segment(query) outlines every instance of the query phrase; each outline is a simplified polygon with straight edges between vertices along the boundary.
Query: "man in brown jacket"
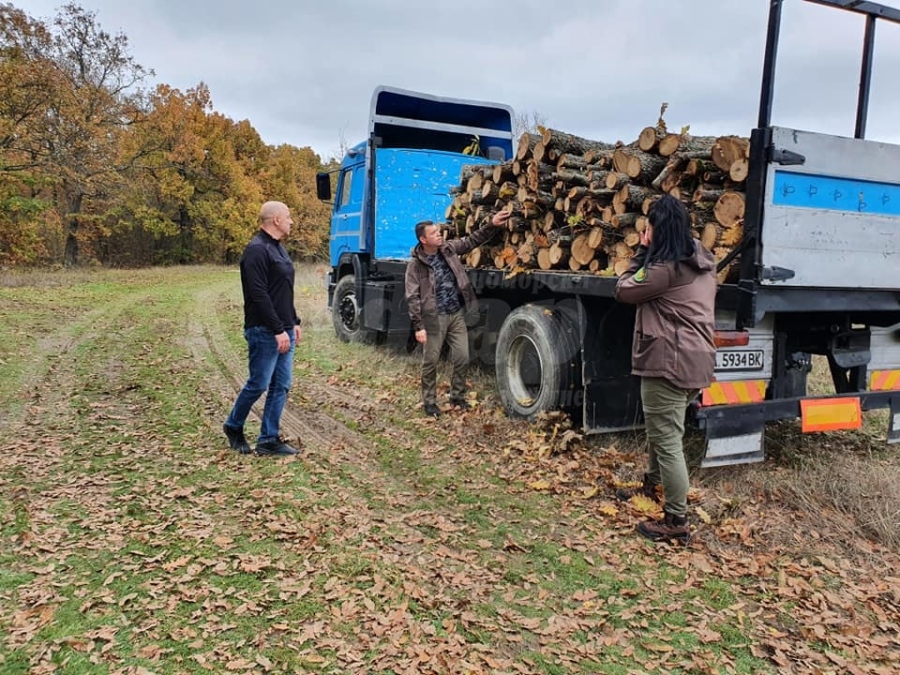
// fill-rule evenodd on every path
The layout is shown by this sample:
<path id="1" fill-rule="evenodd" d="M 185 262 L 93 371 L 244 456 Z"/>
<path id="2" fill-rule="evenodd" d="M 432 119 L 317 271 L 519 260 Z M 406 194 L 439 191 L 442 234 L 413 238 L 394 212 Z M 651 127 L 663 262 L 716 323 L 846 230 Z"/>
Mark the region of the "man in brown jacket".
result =
<path id="1" fill-rule="evenodd" d="M 452 368 L 450 398 L 450 404 L 463 410 L 468 409 L 465 374 L 469 359 L 466 313 L 477 311 L 477 301 L 467 274 L 459 257 L 490 239 L 498 227 L 505 223 L 510 214 L 500 210 L 490 221 L 467 237 L 445 241 L 438 226 L 431 221 L 422 221 L 416 224 L 415 231 L 418 243 L 411 253 L 405 276 L 405 294 L 416 340 L 423 345 L 421 380 L 422 394 L 425 414 L 432 417 L 440 416 L 436 393 L 436 371 L 443 345 L 448 343 Z"/>
<path id="2" fill-rule="evenodd" d="M 660 521 L 650 520 L 637 525 L 641 534 L 655 541 L 677 540 L 687 542 L 691 536 L 686 516 L 689 479 L 682 444 L 686 407 L 699 391 L 710 384 L 715 369 L 714 304 L 717 286 L 715 258 L 691 235 L 689 217 L 683 203 L 667 194 L 654 203 L 648 215 L 650 224 L 641 236 L 641 244 L 627 271 L 618 280 L 615 296 L 619 301 L 637 305 L 632 354 L 632 373 L 641 378 L 641 396 L 649 449 L 648 468 L 639 492 L 658 502 L 657 485 L 662 484 L 664 499 L 664 518 Z M 637 491 L 619 490 L 617 497 L 627 499 Z"/>

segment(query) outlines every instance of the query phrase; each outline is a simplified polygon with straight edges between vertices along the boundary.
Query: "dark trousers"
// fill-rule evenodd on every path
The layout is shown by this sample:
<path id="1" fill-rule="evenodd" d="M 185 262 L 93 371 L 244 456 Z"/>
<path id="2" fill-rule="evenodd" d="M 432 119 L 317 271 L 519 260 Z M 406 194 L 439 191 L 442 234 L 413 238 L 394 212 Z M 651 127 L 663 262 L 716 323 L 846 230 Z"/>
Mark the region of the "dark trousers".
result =
<path id="1" fill-rule="evenodd" d="M 445 343 L 448 344 L 450 361 L 452 367 L 450 399 L 464 399 L 466 392 L 466 372 L 469 359 L 467 326 L 463 309 L 451 314 L 440 314 L 430 317 L 422 317 L 428 341 L 424 344 L 421 374 L 421 380 L 423 403 L 427 405 L 437 403 L 436 386 L 436 375 L 442 349 Z"/>

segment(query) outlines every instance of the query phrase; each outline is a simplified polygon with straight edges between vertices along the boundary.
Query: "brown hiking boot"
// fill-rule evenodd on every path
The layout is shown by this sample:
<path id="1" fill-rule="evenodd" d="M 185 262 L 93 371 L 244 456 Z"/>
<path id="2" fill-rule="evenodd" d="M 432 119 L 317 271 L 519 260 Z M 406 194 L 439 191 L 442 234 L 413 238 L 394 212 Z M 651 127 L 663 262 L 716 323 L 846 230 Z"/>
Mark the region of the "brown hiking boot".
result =
<path id="1" fill-rule="evenodd" d="M 643 536 L 655 542 L 677 541 L 684 544 L 689 543 L 691 535 L 690 528 L 686 517 L 664 512 L 664 518 L 660 520 L 649 520 L 639 523 L 637 530 Z"/>
<path id="2" fill-rule="evenodd" d="M 618 500 L 623 501 L 627 501 L 636 495 L 641 495 L 657 503 L 661 503 L 661 498 L 657 488 L 659 484 L 651 482 L 649 476 L 645 472 L 642 484 L 639 488 L 621 488 L 617 489 L 615 495 Z"/>

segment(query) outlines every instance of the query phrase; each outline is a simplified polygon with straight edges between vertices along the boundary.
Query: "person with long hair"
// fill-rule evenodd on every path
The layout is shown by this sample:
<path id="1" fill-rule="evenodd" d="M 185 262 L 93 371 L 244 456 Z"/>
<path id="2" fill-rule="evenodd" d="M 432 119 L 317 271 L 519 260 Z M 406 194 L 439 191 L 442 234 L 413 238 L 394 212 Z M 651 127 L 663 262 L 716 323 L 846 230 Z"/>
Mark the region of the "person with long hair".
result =
<path id="1" fill-rule="evenodd" d="M 637 305 L 632 352 L 632 373 L 641 378 L 641 398 L 648 446 L 648 467 L 639 490 L 618 490 L 617 497 L 627 499 L 637 492 L 660 502 L 658 486 L 662 487 L 664 518 L 642 521 L 637 528 L 641 535 L 655 541 L 690 541 L 690 528 L 687 518 L 688 471 L 683 451 L 684 422 L 688 404 L 711 382 L 715 366 L 714 323 L 714 304 L 717 286 L 715 258 L 691 235 L 689 214 L 679 199 L 666 195 L 654 202 L 648 214 L 649 224 L 641 234 L 641 242 L 627 270 L 617 281 L 616 297 L 620 302 Z"/>

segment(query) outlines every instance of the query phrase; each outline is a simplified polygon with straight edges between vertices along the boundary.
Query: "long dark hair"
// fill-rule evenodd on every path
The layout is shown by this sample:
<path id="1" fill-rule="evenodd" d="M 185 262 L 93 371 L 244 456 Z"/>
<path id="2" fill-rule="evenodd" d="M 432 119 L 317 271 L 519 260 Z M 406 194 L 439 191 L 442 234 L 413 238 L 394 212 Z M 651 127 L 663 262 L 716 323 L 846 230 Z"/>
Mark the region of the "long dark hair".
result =
<path id="1" fill-rule="evenodd" d="M 647 263 L 660 262 L 660 263 L 675 262 L 677 267 L 678 261 L 691 257 L 696 250 L 690 228 L 690 218 L 686 208 L 681 201 L 670 195 L 662 195 L 650 208 L 648 215 L 650 223 L 653 227 L 652 238 L 647 256 Z"/>

